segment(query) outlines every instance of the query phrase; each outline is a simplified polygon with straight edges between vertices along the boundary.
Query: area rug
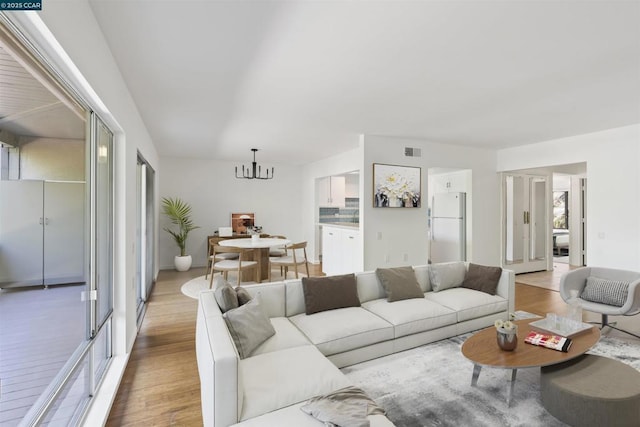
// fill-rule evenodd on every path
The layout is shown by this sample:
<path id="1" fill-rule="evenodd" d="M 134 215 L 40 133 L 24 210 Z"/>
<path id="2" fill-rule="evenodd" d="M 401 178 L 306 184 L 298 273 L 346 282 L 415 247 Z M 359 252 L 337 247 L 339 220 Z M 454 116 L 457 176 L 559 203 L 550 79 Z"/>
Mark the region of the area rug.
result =
<path id="1" fill-rule="evenodd" d="M 181 292 L 186 296 L 191 298 L 198 299 L 199 293 L 205 290 L 208 290 L 210 284 L 208 276 L 206 280 L 204 275 L 190 280 L 181 286 Z M 283 279 L 283 278 L 280 274 L 279 270 L 273 269 L 271 278 L 272 282 L 279 281 Z M 228 281 L 235 286 L 236 282 L 236 274 L 231 271 L 228 275 Z M 289 272 L 288 279 L 294 279 L 295 277 L 294 273 Z M 241 282 L 241 285 L 257 284 L 255 282 Z M 299 273 L 299 277 L 306 277 L 306 274 Z M 263 284 L 268 282 L 264 281 Z"/>
<path id="2" fill-rule="evenodd" d="M 552 416 L 542 407 L 539 394 L 540 369 L 536 368 L 518 370 L 513 399 L 511 407 L 507 407 L 506 400 L 510 370 L 483 368 L 476 387 L 471 387 L 472 363 L 461 354 L 461 345 L 471 334 L 466 334 L 342 369 L 349 378 L 387 411 L 388 418 L 398 427 L 484 426 L 489 427 L 505 426 L 550 427 L 566 425 Z M 630 342 L 604 336 L 589 353 L 607 356 L 628 364 L 640 371 L 640 343 Z"/>

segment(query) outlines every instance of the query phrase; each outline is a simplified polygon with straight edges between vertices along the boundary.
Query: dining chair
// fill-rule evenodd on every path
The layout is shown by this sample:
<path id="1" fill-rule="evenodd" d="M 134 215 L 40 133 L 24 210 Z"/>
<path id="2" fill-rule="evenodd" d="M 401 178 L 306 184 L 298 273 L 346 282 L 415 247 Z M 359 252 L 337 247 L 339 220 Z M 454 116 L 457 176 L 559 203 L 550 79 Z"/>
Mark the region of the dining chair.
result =
<path id="1" fill-rule="evenodd" d="M 209 240 L 208 249 L 207 266 L 205 274 L 205 280 L 207 279 L 209 272 L 211 268 L 211 265 L 214 259 L 213 249 L 219 239 L 211 238 Z M 227 251 L 216 254 L 216 260 L 233 260 L 239 258 L 239 254 L 234 252 Z"/>
<path id="2" fill-rule="evenodd" d="M 269 256 L 272 257 L 279 257 L 287 255 L 287 251 L 285 248 L 286 245 L 281 245 L 283 246 L 278 246 L 270 248 L 269 252 Z M 272 235 L 268 237 L 270 238 L 277 239 L 286 239 L 286 237 L 281 235 Z"/>
<path id="3" fill-rule="evenodd" d="M 287 245 L 283 248 L 290 254 L 278 257 L 270 257 L 269 262 L 269 281 L 271 281 L 271 270 L 275 267 L 283 267 L 284 271 L 283 278 L 286 279 L 288 273 L 289 267 L 293 267 L 295 270 L 295 277 L 299 278 L 298 266 L 304 264 L 306 268 L 306 273 L 309 277 L 309 269 L 306 251 L 307 241 Z"/>
<path id="4" fill-rule="evenodd" d="M 250 260 L 246 259 L 253 253 L 252 249 L 218 246 L 220 245 L 213 245 L 213 259 L 210 272 L 210 289 L 212 286 L 214 273 L 218 271 L 222 273 L 225 280 L 228 278 L 228 271 L 237 271 L 237 285 L 240 285 L 242 272 L 249 269 L 253 269 L 257 267 L 257 261 Z M 224 253 L 233 253 L 238 255 L 238 259 L 218 259 L 216 256 Z"/>

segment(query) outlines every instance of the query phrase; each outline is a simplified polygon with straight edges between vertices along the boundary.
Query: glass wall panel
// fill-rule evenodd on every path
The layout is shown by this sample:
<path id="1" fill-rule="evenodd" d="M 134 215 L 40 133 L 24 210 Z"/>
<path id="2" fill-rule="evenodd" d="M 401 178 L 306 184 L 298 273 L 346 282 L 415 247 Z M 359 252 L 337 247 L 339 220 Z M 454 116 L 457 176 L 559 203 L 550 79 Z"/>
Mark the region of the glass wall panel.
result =
<path id="1" fill-rule="evenodd" d="M 95 210 L 94 214 L 95 234 L 95 288 L 97 292 L 96 326 L 101 325 L 111 313 L 113 305 L 113 257 L 112 252 L 113 230 L 112 224 L 113 220 L 113 172 L 113 135 L 100 120 L 94 115 L 96 126 L 96 141 L 97 157 L 95 179 Z"/>
<path id="2" fill-rule="evenodd" d="M 92 355 L 93 359 L 93 380 L 94 382 L 91 388 L 95 390 L 99 384 L 103 375 L 111 360 L 112 355 L 111 334 L 112 329 L 111 324 L 111 318 L 110 318 L 99 331 L 93 341 Z"/>
<path id="3" fill-rule="evenodd" d="M 46 426 L 73 426 L 78 424 L 87 405 L 90 399 L 91 393 L 91 383 L 90 352 L 87 352 L 80 362 L 76 369 L 70 377 L 46 413 L 43 420 L 39 425 Z"/>
<path id="4" fill-rule="evenodd" d="M 112 358 L 111 314 L 113 310 L 114 150 L 113 134 L 73 89 L 59 78 L 60 74 L 53 69 L 35 47 L 4 15 L 0 13 L 0 41 L 3 61 L 9 65 L 6 69 L 25 70 L 21 75 L 26 87 L 36 88 L 46 81 L 36 97 L 26 92 L 20 96 L 31 111 L 42 111 L 29 133 L 29 143 L 2 149 L 0 177 L 0 245 L 5 249 L 10 239 L 15 250 L 12 254 L 10 271 L 0 262 L 0 391 L 0 426 L 35 425 L 73 426 L 78 425 Z M 35 238 L 23 230 L 22 222 L 37 231 L 38 246 L 33 252 L 17 251 Z M 50 117 L 51 105 L 65 105 L 70 111 Z M 39 191 L 31 194 L 27 179 L 38 180 Z M 23 110 L 6 111 L 6 116 L 21 117 Z M 39 206 L 34 215 L 26 210 L 32 202 Z M 11 120 L 4 120 L 0 127 L 7 126 Z M 28 155 L 20 156 L 23 149 L 28 149 Z M 50 132 L 65 130 L 61 136 Z M 18 201 L 27 202 L 24 210 Z M 14 217 L 8 218 L 7 206 Z M 29 162 L 21 162 L 21 157 L 28 158 Z M 0 68 L 0 84 L 4 73 Z"/>

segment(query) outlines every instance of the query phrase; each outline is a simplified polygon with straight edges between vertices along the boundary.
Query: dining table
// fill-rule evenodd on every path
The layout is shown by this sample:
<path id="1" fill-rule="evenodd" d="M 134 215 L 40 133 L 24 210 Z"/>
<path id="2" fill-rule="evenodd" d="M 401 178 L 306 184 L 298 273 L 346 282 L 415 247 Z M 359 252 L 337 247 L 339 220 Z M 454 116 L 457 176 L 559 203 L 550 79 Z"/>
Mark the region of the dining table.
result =
<path id="1" fill-rule="evenodd" d="M 257 236 L 253 236 L 249 238 L 240 238 L 223 240 L 218 243 L 220 246 L 241 248 L 246 249 L 253 249 L 253 260 L 258 261 L 255 278 L 256 282 L 259 283 L 269 278 L 269 252 L 271 248 L 284 246 L 290 244 L 292 240 L 277 238 L 264 238 Z M 246 275 L 243 271 L 242 281 L 251 281 L 251 277 Z"/>

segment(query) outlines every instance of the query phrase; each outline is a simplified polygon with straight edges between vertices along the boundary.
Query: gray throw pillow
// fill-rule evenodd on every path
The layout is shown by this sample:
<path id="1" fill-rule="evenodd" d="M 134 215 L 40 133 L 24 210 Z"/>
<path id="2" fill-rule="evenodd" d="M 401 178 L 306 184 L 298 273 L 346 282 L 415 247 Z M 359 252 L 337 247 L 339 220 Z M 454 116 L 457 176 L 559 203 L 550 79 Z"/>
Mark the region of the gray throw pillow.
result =
<path id="1" fill-rule="evenodd" d="M 354 274 L 320 277 L 303 277 L 302 280 L 303 291 L 305 300 L 305 313 L 308 315 L 315 313 L 334 309 L 350 307 L 360 307 L 360 301 L 358 297 L 356 280 Z"/>
<path id="2" fill-rule="evenodd" d="M 384 289 L 387 296 L 387 300 L 391 302 L 415 298 L 424 298 L 424 295 L 417 281 L 413 268 L 409 266 L 405 267 L 385 268 L 376 268 L 376 275 L 380 281 Z"/>
<path id="3" fill-rule="evenodd" d="M 215 276 L 213 284 L 214 292 L 214 296 L 222 313 L 224 313 L 239 306 L 236 292 L 232 286 L 221 276 Z"/>
<path id="4" fill-rule="evenodd" d="M 429 267 L 429 274 L 432 290 L 436 292 L 451 288 L 458 287 L 462 284 L 465 278 L 467 270 L 464 262 L 460 261 L 458 262 L 454 262 L 431 264 Z"/>
<path id="5" fill-rule="evenodd" d="M 500 267 L 478 265 L 476 264 L 470 263 L 461 287 L 467 288 L 487 293 L 494 296 L 502 273 L 502 268 Z"/>
<path id="6" fill-rule="evenodd" d="M 579 297 L 588 301 L 610 305 L 619 307 L 623 306 L 627 299 L 628 295 L 629 282 L 605 279 L 592 276 L 588 276 L 585 287 Z"/>
<path id="7" fill-rule="evenodd" d="M 240 286 L 236 286 L 235 291 L 237 296 L 238 306 L 240 306 L 244 305 L 249 302 L 252 298 L 251 294 L 245 289 Z"/>
<path id="8" fill-rule="evenodd" d="M 275 331 L 269 319 L 260 305 L 259 298 L 254 298 L 244 305 L 224 313 L 223 316 L 241 359 L 248 357 L 259 346 L 271 336 L 275 335 Z"/>

